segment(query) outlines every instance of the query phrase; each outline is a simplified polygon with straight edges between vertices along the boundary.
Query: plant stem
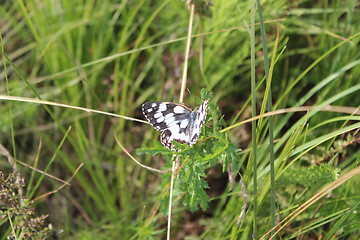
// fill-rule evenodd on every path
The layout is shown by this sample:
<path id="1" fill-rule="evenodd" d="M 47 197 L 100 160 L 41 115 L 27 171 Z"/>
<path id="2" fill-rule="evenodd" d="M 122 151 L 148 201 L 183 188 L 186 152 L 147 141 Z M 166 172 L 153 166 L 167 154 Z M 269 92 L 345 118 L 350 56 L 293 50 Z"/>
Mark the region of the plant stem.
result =
<path id="1" fill-rule="evenodd" d="M 255 0 L 251 0 L 251 17 L 250 21 L 251 29 L 250 33 L 251 43 L 251 85 L 252 105 L 252 117 L 256 117 L 256 93 L 255 70 L 255 15 Z M 256 148 L 257 150 L 256 141 L 256 125 L 257 121 L 252 121 L 252 150 L 253 164 L 253 195 L 254 193 L 253 204 L 254 215 L 253 222 L 253 233 L 252 238 L 256 240 L 257 224 L 257 169 Z"/>
<path id="2" fill-rule="evenodd" d="M 188 61 L 191 42 L 192 30 L 194 11 L 194 4 L 190 4 L 190 18 L 189 23 L 187 40 L 185 56 L 184 63 L 183 73 L 181 85 L 181 90 L 180 94 L 179 101 L 181 104 L 183 102 L 184 94 L 186 88 L 187 72 Z M 172 174 L 170 186 L 170 191 L 168 211 L 168 217 L 167 236 L 167 240 L 170 240 L 171 226 L 171 210 L 172 202 L 173 186 L 175 178 L 176 168 L 176 162 L 178 162 L 180 156 L 177 157 L 176 161 L 174 161 L 175 154 L 174 156 L 173 154 L 172 169 Z"/>
<path id="3" fill-rule="evenodd" d="M 274 152 L 273 126 L 273 116 L 269 116 L 269 141 L 270 163 L 270 170 L 271 192 L 271 198 L 270 196 L 271 202 L 270 206 L 271 224 L 271 228 L 275 227 L 275 218 L 276 220 L 275 211 L 275 170 L 274 163 L 275 159 Z M 271 76 L 269 76 L 269 62 L 267 44 L 265 31 L 262 13 L 260 0 L 257 0 L 258 11 L 262 40 L 264 56 L 264 61 L 266 80 L 268 86 L 269 84 L 269 90 L 267 98 L 267 106 L 268 112 L 272 112 L 272 104 L 271 81 Z M 275 56 L 275 51 L 274 54 Z M 273 231 L 272 234 L 273 236 Z"/>

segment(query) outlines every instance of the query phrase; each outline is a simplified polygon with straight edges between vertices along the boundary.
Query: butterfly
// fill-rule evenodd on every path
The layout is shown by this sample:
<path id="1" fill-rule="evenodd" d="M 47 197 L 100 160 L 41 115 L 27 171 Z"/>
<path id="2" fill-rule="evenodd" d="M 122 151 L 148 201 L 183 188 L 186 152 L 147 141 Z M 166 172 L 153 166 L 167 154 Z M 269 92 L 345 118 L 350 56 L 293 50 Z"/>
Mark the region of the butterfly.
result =
<path id="1" fill-rule="evenodd" d="M 161 131 L 160 142 L 167 148 L 171 150 L 175 150 L 172 141 L 175 141 L 181 143 L 186 143 L 191 146 L 199 139 L 201 128 L 205 123 L 207 112 L 208 100 L 205 100 L 202 104 L 193 111 L 189 108 L 187 106 L 176 103 L 159 101 L 153 102 L 145 102 L 142 106 L 142 112 L 149 122 L 156 130 Z"/>

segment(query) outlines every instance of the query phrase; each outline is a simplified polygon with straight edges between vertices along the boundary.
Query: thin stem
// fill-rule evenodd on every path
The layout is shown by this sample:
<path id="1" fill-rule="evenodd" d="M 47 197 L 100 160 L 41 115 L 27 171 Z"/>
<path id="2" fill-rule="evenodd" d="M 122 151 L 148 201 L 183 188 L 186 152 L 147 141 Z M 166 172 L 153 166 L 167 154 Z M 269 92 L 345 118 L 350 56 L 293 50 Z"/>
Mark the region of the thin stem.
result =
<path id="1" fill-rule="evenodd" d="M 145 165 L 141 163 L 132 156 L 121 143 L 119 139 L 118 139 L 116 135 L 114 135 L 114 137 L 117 143 L 120 147 L 125 153 L 126 154 L 137 164 L 142 167 L 150 171 L 160 173 L 166 173 L 170 171 L 167 170 L 165 171 L 156 169 Z"/>
<path id="2" fill-rule="evenodd" d="M 167 224 L 168 222 L 167 229 L 167 240 L 170 240 L 171 225 L 171 221 L 172 203 L 173 191 L 173 187 L 176 171 L 175 167 L 176 165 L 175 161 L 174 160 L 174 156 L 176 155 L 173 155 L 172 164 L 172 172 L 170 186 L 169 200 L 168 213 L 168 219 Z"/>
<path id="3" fill-rule="evenodd" d="M 180 103 L 182 103 L 184 98 L 184 94 L 186 87 L 187 75 L 188 61 L 190 49 L 192 32 L 193 19 L 194 15 L 194 4 L 190 4 L 190 17 L 188 31 L 186 50 L 185 55 L 183 73 L 181 85 L 181 90 L 179 100 Z M 179 162 L 180 154 L 177 158 L 175 162 L 174 159 L 175 155 L 173 155 L 172 168 L 172 173 L 170 187 L 170 191 L 168 211 L 168 217 L 167 236 L 167 240 L 170 240 L 171 228 L 171 214 L 172 206 L 173 186 L 174 182 L 176 173 L 176 167 L 178 160 Z"/>
<path id="4" fill-rule="evenodd" d="M 112 113 L 110 113 L 93 109 L 86 108 L 75 106 L 59 103 L 43 100 L 36 99 L 32 98 L 19 97 L 15 96 L 10 96 L 0 95 L 0 99 L 14 101 L 26 102 L 40 104 L 45 106 L 48 105 L 62 107 L 74 109 L 84 111 L 90 113 L 96 113 L 115 117 L 122 118 L 128 120 L 134 121 L 146 124 L 150 124 L 148 123 L 150 122 L 142 120 L 129 117 Z"/>
<path id="5" fill-rule="evenodd" d="M 14 159 L 17 159 L 16 153 L 15 134 L 13 123 L 12 118 L 13 120 L 12 107 L 12 103 L 10 102 L 8 102 L 9 115 L 9 119 L 11 134 L 11 140 L 13 151 L 13 155 Z M 9 81 L 7 71 L 7 65 L 4 57 L 3 60 L 3 67 L 5 75 L 6 89 L 7 95 L 9 96 L 11 95 L 9 85 Z M 1 50 L 5 52 L 3 44 L 2 36 L 0 33 L 0 40 Z M 14 165 L 14 168 L 16 168 L 16 165 Z"/>
<path id="6" fill-rule="evenodd" d="M 186 87 L 187 75 L 188 61 L 190 49 L 192 32 L 193 19 L 194 13 L 194 4 L 191 4 L 190 7 L 190 18 L 189 23 L 187 40 L 185 56 L 182 80 L 181 87 L 181 89 L 179 101 L 181 104 L 183 101 L 184 95 Z"/>
<path id="7" fill-rule="evenodd" d="M 256 117 L 256 93 L 255 70 L 255 16 L 255 0 L 251 0 L 251 20 L 250 18 L 251 26 L 250 36 L 251 38 L 251 85 L 252 105 L 252 117 Z M 257 150 L 256 141 L 256 125 L 257 121 L 252 121 L 252 146 L 253 152 L 252 150 L 253 164 L 253 186 L 254 190 L 253 192 L 254 196 L 253 201 L 254 216 L 253 221 L 253 239 L 256 239 L 257 227 L 257 167 L 256 148 Z"/>
<path id="8" fill-rule="evenodd" d="M 275 158 L 274 153 L 273 120 L 273 116 L 269 116 L 269 141 L 270 163 L 270 170 L 271 192 L 271 201 L 270 206 L 271 224 L 271 228 L 275 227 L 275 222 L 276 218 L 275 213 L 275 168 L 274 164 Z M 263 48 L 264 56 L 264 61 L 266 80 L 269 90 L 267 98 L 268 99 L 267 104 L 268 112 L 272 112 L 272 104 L 271 81 L 271 76 L 269 76 L 269 62 L 267 44 L 265 30 L 264 26 L 260 0 L 257 0 L 257 4 L 259 17 L 260 27 L 262 39 Z M 272 236 L 273 234 L 275 232 L 272 232 Z"/>

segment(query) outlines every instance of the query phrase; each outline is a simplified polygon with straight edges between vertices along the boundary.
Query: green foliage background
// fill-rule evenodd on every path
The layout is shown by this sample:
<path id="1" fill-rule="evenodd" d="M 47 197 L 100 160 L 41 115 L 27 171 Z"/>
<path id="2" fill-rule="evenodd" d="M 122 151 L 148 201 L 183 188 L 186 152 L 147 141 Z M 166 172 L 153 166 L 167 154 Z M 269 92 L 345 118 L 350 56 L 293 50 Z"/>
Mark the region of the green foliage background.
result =
<path id="1" fill-rule="evenodd" d="M 95 1 L 91 0 L 71 1 L 18 0 L 1 2 L 0 9 L 1 47 L 0 95 L 18 96 L 34 99 L 40 99 L 143 119 L 140 106 L 146 101 L 178 101 L 181 77 L 189 19 L 189 11 L 184 1 L 169 0 L 161 1 Z M 15 159 L 67 181 L 80 164 L 85 163 L 68 186 L 51 195 L 34 202 L 32 206 L 37 215 L 49 214 L 45 224 L 50 223 L 60 239 L 161 239 L 166 235 L 166 215 L 170 174 L 155 174 L 135 164 L 121 149 L 115 141 L 115 136 L 141 163 L 156 168 L 168 169 L 171 165 L 171 154 L 158 144 L 158 133 L 149 125 L 99 114 L 94 114 L 58 106 L 50 106 L 0 99 L 0 142 Z M 276 62 L 271 64 L 271 87 L 274 109 L 302 106 L 341 106 L 337 111 L 287 112 L 274 117 L 276 216 L 281 220 L 315 194 L 325 185 L 333 182 L 341 175 L 359 166 L 360 155 L 359 114 L 346 113 L 346 107 L 358 108 L 360 104 L 360 20 L 359 1 L 276 1 L 262 1 L 262 7 L 269 53 L 275 55 Z M 210 7 L 211 16 L 196 15 L 188 69 L 187 90 L 184 103 L 194 108 L 205 95 L 212 92 L 207 126 L 203 129 L 201 143 L 189 149 L 185 146 L 182 153 L 184 162 L 175 185 L 173 206 L 172 239 L 250 239 L 253 233 L 253 174 L 250 124 L 239 124 L 226 132 L 221 130 L 251 117 L 250 94 L 250 1 L 236 1 L 216 0 Z M 282 239 L 337 238 L 358 240 L 360 224 L 359 214 L 360 178 L 356 176 L 339 187 L 328 196 L 310 207 L 279 233 Z M 268 120 L 264 117 L 257 122 L 257 148 L 258 206 L 256 239 L 270 230 L 270 190 Z M 62 183 L 18 164 L 19 173 L 25 178 L 24 197 L 30 200 L 59 188 Z M 258 113 L 264 112 L 266 102 L 264 56 L 259 24 L 257 25 L 255 46 Z M 247 189 L 248 206 L 240 226 L 237 222 L 244 200 L 238 175 L 232 192 L 226 175 L 230 165 L 234 174 L 240 173 Z M 9 207 L 5 203 L 1 219 L 0 240 L 12 232 L 12 223 L 17 224 L 9 213 Z M 3 152 L 0 156 L 1 171 L 9 175 L 12 168 Z M 15 230 L 16 235 L 21 236 L 21 230 Z"/>

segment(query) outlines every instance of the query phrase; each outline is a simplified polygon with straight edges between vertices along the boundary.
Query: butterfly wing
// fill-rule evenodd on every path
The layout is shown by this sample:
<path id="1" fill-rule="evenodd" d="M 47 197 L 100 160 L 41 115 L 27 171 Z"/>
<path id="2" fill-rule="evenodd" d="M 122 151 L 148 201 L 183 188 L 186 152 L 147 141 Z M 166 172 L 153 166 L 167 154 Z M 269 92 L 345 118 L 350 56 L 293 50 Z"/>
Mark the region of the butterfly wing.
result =
<path id="1" fill-rule="evenodd" d="M 160 138 L 161 143 L 167 148 L 172 150 L 174 146 L 171 141 L 176 141 L 182 143 L 189 143 L 190 139 L 188 132 L 189 125 L 191 125 L 191 119 L 190 119 L 192 111 L 185 106 L 179 104 L 168 102 L 147 102 L 143 104 L 142 109 L 144 115 L 148 120 L 153 127 L 159 131 L 162 131 Z"/>
<path id="2" fill-rule="evenodd" d="M 178 104 L 170 102 L 164 102 L 159 101 L 155 102 L 147 102 L 143 104 L 142 108 L 142 112 L 149 122 L 156 130 L 161 131 L 168 129 L 171 125 L 176 124 L 188 118 L 191 112 L 192 111 L 185 106 Z"/>
<path id="3" fill-rule="evenodd" d="M 143 113 L 153 127 L 159 131 L 162 131 L 160 138 L 161 143 L 166 147 L 172 151 L 174 146 L 171 141 L 176 141 L 180 143 L 186 143 L 191 146 L 195 143 L 199 137 L 201 126 L 205 123 L 207 103 L 207 99 L 199 108 L 198 110 L 193 111 L 185 106 L 179 104 L 168 102 L 147 102 L 143 104 L 142 109 Z"/>
<path id="4" fill-rule="evenodd" d="M 205 100 L 199 107 L 198 109 L 192 112 L 194 120 L 193 119 L 192 124 L 193 125 L 189 126 L 189 133 L 190 139 L 189 144 L 190 146 L 196 143 L 200 135 L 201 129 L 205 122 L 207 113 L 208 100 Z"/>

